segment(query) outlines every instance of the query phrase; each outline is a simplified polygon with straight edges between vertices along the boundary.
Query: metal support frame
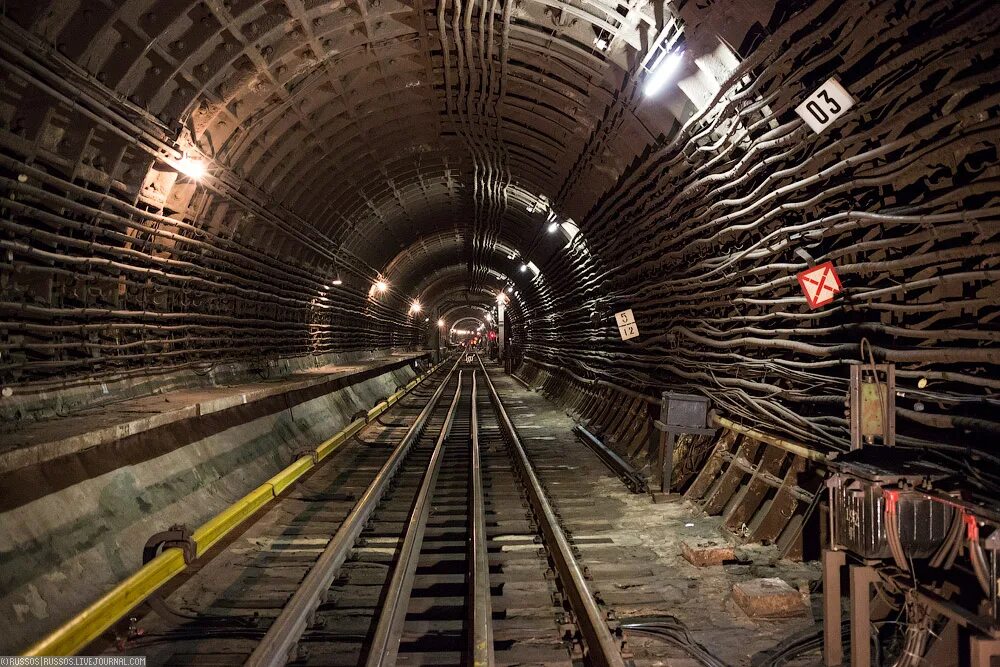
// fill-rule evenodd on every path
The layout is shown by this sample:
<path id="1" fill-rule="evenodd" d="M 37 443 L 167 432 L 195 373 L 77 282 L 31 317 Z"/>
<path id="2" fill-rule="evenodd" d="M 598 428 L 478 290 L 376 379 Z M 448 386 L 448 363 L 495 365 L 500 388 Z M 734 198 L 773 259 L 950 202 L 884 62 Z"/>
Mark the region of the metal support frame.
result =
<path id="1" fill-rule="evenodd" d="M 842 605 L 841 574 L 845 566 L 849 568 L 850 624 L 850 667 L 871 667 L 871 624 L 874 612 L 878 618 L 882 612 L 873 608 L 871 586 L 884 577 L 893 575 L 880 571 L 876 563 L 847 563 L 847 552 L 827 548 L 823 553 L 823 632 L 824 638 L 823 667 L 837 667 L 844 664 L 841 630 Z M 916 601 L 948 619 L 949 623 L 967 630 L 970 667 L 990 667 L 992 658 L 1000 656 L 1000 629 L 993 625 L 989 618 L 972 613 L 931 591 L 917 587 L 911 589 Z M 957 642 L 959 634 L 943 634 L 938 640 Z M 957 643 L 949 647 L 939 647 L 931 650 L 943 650 L 953 654 L 957 651 Z"/>
<path id="2" fill-rule="evenodd" d="M 991 667 L 993 657 L 1000 657 L 1000 639 L 980 636 L 973 636 L 970 640 L 970 667 Z"/>
<path id="3" fill-rule="evenodd" d="M 872 567 L 865 565 L 853 565 L 849 565 L 849 580 L 851 604 L 850 621 L 851 667 L 871 667 L 871 586 L 878 578 L 876 570 Z"/>
<path id="4" fill-rule="evenodd" d="M 868 426 L 866 417 L 868 410 L 863 390 L 864 384 L 864 371 L 868 370 L 875 374 L 875 379 L 886 387 L 882 393 L 883 398 L 878 408 L 881 413 L 879 421 L 883 430 L 878 434 L 885 446 L 894 446 L 896 430 L 895 419 L 895 364 L 877 364 L 873 367 L 857 364 L 850 367 L 849 411 L 850 415 L 851 450 L 860 449 L 864 444 L 864 438 L 873 436 Z M 879 380 L 879 375 L 884 377 Z"/>
<path id="5" fill-rule="evenodd" d="M 710 428 L 676 427 L 665 424 L 659 420 L 654 420 L 654 426 L 660 432 L 657 468 L 660 472 L 660 494 L 667 496 L 671 493 L 673 480 L 673 462 L 674 450 L 677 436 L 686 434 L 695 435 L 705 435 L 714 436 L 718 429 Z"/>
<path id="6" fill-rule="evenodd" d="M 841 623 L 842 612 L 841 593 L 841 572 L 846 562 L 846 554 L 842 551 L 837 551 L 830 549 L 824 549 L 822 556 L 823 582 L 823 633 L 824 639 L 823 658 L 825 667 L 835 667 L 841 665 L 843 661 L 843 653 Z"/>

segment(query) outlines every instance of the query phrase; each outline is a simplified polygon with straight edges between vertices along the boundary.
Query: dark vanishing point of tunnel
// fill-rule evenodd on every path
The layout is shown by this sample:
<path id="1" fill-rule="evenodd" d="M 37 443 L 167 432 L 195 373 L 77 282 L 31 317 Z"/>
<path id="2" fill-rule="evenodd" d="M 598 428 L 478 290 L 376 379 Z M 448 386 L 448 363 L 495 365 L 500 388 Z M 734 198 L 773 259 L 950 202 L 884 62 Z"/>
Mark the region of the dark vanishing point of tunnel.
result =
<path id="1" fill-rule="evenodd" d="M 984 0 L 39 0 L 0 5 L 0 607 L 0 653 L 134 653 L 156 664 L 239 663 L 392 664 L 616 663 L 732 665 L 990 665 L 1000 659 L 1000 324 L 1000 3 Z M 325 631 L 288 618 L 338 539 L 354 554 L 331 569 L 309 619 L 326 613 Z M 544 548 L 539 567 L 555 574 L 536 583 L 520 577 L 521 537 Z M 350 511 L 366 511 L 365 488 L 376 490 L 366 532 L 350 533 Z M 280 633 L 297 638 L 280 659 L 260 657 Z M 387 512 L 422 527 L 410 536 L 381 525 Z M 517 625 L 517 608 L 566 634 Z M 475 589 L 478 538 L 491 574 Z M 336 606 L 369 609 L 370 623 Z M 409 546 L 421 564 L 406 578 Z M 493 624 L 475 621 L 492 600 Z M 605 618 L 589 631 L 586 609 Z"/>

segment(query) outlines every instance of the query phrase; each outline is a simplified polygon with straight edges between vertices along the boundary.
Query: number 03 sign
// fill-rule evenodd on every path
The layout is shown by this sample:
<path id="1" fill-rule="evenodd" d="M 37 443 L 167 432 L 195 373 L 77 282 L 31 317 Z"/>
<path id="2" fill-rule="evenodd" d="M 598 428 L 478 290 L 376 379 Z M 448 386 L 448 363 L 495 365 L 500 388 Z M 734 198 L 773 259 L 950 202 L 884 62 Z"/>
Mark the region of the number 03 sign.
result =
<path id="1" fill-rule="evenodd" d="M 796 109 L 797 114 L 809 125 L 814 132 L 820 133 L 841 116 L 855 104 L 854 100 L 844 87 L 837 81 L 831 78 L 825 82 Z"/>

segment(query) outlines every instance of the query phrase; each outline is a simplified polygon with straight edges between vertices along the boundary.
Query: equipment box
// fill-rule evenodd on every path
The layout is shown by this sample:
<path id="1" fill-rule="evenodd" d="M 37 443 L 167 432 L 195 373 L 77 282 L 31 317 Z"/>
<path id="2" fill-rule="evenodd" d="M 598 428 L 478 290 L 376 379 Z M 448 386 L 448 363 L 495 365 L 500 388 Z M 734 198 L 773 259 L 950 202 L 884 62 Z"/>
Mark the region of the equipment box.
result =
<path id="1" fill-rule="evenodd" d="M 921 558 L 931 556 L 943 542 L 952 521 L 954 510 L 947 504 L 930 500 L 913 487 L 946 477 L 948 472 L 927 463 L 907 460 L 891 448 L 864 448 L 842 458 L 834 464 L 836 472 L 829 480 L 832 540 L 836 547 L 850 551 L 865 559 L 886 559 L 892 556 L 886 532 L 887 521 L 895 520 L 898 526 L 901 546 L 908 557 Z M 886 513 L 890 495 L 895 499 L 896 519 Z"/>
<path id="2" fill-rule="evenodd" d="M 707 426 L 707 414 L 709 406 L 709 400 L 706 396 L 669 392 L 663 392 L 662 399 L 664 413 L 660 420 L 668 426 L 684 427 L 701 429 Z"/>

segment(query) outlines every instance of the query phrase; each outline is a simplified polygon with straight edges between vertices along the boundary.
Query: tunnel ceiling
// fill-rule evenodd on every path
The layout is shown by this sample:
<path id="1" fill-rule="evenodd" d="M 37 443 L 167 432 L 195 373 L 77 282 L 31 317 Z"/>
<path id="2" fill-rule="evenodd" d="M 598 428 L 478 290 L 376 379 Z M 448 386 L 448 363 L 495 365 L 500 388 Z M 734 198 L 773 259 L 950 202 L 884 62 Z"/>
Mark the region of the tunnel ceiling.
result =
<path id="1" fill-rule="evenodd" d="M 8 1 L 3 14 L 0 185 L 3 189 L 3 384 L 20 396 L 73 382 L 235 361 L 423 345 L 432 338 L 438 316 L 491 307 L 497 290 L 512 287 L 513 350 L 521 357 L 650 392 L 670 388 L 707 393 L 723 413 L 820 448 L 843 448 L 847 434 L 842 405 L 850 365 L 868 360 L 898 364 L 900 442 L 956 457 L 970 441 L 996 434 L 997 348 L 997 4 L 990 2 L 784 0 L 777 2 L 610 2 L 603 0 L 389 1 L 250 0 Z M 795 114 L 795 107 L 830 76 L 839 80 L 857 101 L 845 117 L 817 135 Z M 828 308 L 809 310 L 794 274 L 824 260 L 836 263 L 845 289 Z M 684 52 L 681 68 L 659 96 L 642 95 L 649 70 L 666 51 Z M 622 343 L 611 316 L 631 306 L 641 337 Z M 204 177 L 192 174 L 192 159 L 208 168 Z"/>
<path id="2" fill-rule="evenodd" d="M 657 26 L 652 7 L 611 2 L 404 3 L 381 0 L 358 2 L 62 2 L 14 4 L 7 14 L 102 82 L 168 126 L 184 125 L 178 138 L 212 160 L 213 167 L 242 177 L 309 222 L 322 236 L 376 268 L 425 236 L 442 231 L 462 231 L 472 269 L 502 236 L 516 247 L 528 241 L 539 224 L 524 209 L 540 196 L 560 194 L 626 77 L 634 77 L 643 41 L 649 43 Z M 613 163 L 604 166 L 590 197 L 608 188 L 633 155 L 604 150 Z M 287 247 L 287 253 L 308 256 L 308 248 Z M 581 212 L 591 202 L 573 201 Z M 634 117 L 615 121 L 638 126 Z"/>

